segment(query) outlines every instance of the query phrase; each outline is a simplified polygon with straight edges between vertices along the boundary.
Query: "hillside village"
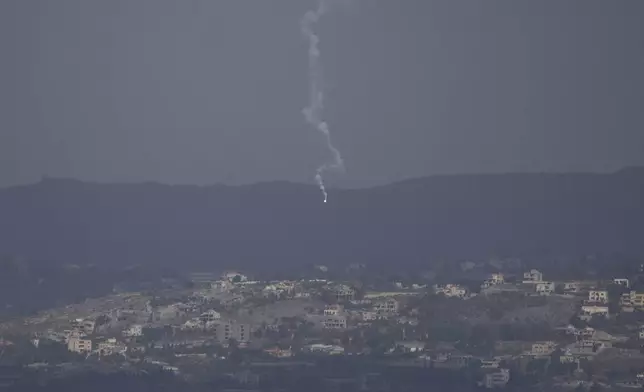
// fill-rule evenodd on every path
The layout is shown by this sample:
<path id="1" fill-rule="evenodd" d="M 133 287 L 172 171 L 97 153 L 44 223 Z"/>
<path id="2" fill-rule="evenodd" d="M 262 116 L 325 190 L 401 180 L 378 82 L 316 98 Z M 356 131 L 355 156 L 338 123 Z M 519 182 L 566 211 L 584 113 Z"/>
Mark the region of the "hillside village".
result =
<path id="1" fill-rule="evenodd" d="M 80 365 L 107 363 L 123 366 L 152 366 L 185 377 L 194 377 L 200 367 L 223 361 L 234 365 L 233 384 L 253 389 L 266 375 L 266 364 L 288 367 L 330 356 L 334 358 L 362 358 L 377 364 L 378 368 L 407 368 L 422 371 L 461 373 L 482 388 L 545 385 L 555 388 L 628 387 L 644 385 L 644 291 L 638 291 L 629 277 L 616 277 L 611 280 L 587 280 L 565 281 L 550 280 L 535 268 L 521 274 L 492 273 L 480 282 L 478 288 L 457 283 L 404 282 L 394 281 L 377 290 L 356 280 L 341 281 L 318 278 L 294 280 L 258 281 L 238 272 L 190 274 L 190 288 L 171 281 L 164 290 L 116 292 L 111 295 L 41 312 L 36 315 L 2 324 L 0 345 L 6 358 L 20 349 L 29 351 L 34 361 L 31 366 L 52 366 L 56 360 L 45 355 L 49 347 L 64 347 L 69 355 L 59 360 Z M 343 382 L 358 383 L 363 375 L 348 376 Z M 26 339 L 31 343 L 29 350 L 19 343 Z"/>

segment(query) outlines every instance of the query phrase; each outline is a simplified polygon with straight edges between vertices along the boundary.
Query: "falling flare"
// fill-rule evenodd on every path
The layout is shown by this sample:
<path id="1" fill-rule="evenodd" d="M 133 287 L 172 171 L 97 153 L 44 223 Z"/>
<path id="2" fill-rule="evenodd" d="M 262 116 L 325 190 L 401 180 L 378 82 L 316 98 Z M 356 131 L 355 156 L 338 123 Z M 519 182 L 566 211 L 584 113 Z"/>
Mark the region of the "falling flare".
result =
<path id="1" fill-rule="evenodd" d="M 339 151 L 332 143 L 329 128 L 326 122 L 321 119 L 324 106 L 324 98 L 322 68 L 320 64 L 319 36 L 314 32 L 313 27 L 326 12 L 326 7 L 325 0 L 320 0 L 317 9 L 306 12 L 301 21 L 302 32 L 309 44 L 308 56 L 309 68 L 309 105 L 302 112 L 307 122 L 319 131 L 324 134 L 328 148 L 332 155 L 332 161 L 324 164 L 317 168 L 315 178 L 324 198 L 323 200 L 325 204 L 329 198 L 324 184 L 323 174 L 328 170 L 334 170 L 345 171 L 344 162 Z"/>

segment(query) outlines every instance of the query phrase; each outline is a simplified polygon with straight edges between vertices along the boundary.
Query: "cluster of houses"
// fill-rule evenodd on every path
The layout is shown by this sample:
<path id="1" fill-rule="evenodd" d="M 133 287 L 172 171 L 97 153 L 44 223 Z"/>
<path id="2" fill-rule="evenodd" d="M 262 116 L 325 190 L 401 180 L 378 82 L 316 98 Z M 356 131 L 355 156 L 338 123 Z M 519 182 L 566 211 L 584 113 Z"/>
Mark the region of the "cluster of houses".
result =
<path id="1" fill-rule="evenodd" d="M 242 317 L 238 311 L 246 301 L 252 298 L 263 298 L 270 301 L 305 299 L 326 293 L 325 298 L 332 298 L 334 304 L 329 304 L 323 308 L 310 309 L 305 318 L 321 329 L 341 330 L 370 323 L 378 320 L 391 319 L 398 320 L 401 305 L 397 297 L 401 295 L 421 295 L 421 290 L 369 293 L 359 300 L 354 288 L 346 284 L 321 280 L 258 282 L 250 280 L 247 276 L 236 272 L 229 272 L 213 280 L 213 274 L 201 273 L 194 276 L 195 289 L 192 296 L 179 302 L 153 306 L 148 301 L 146 305 L 135 308 L 123 306 L 108 312 L 71 320 L 64 330 L 49 330 L 36 336 L 33 343 L 37 345 L 39 339 L 46 338 L 63 342 L 70 351 L 86 355 L 125 355 L 128 349 L 135 351 L 143 350 L 139 342 L 147 329 L 169 328 L 175 333 L 180 332 L 184 335 L 192 334 L 224 345 L 233 340 L 243 347 L 251 342 L 254 332 L 261 327 L 252 317 Z M 336 354 L 340 351 L 336 346 L 332 349 L 313 346 L 310 351 Z M 417 320 L 412 317 L 400 317 L 402 323 L 417 324 Z M 278 325 L 264 325 L 263 328 L 277 329 Z M 282 357 L 287 356 L 285 352 L 273 353 Z M 101 318 L 107 318 L 108 322 L 96 322 Z M 349 310 L 343 304 L 351 305 Z"/>
<path id="2" fill-rule="evenodd" d="M 346 311 L 344 305 L 338 304 L 326 305 L 323 311 L 322 326 L 327 329 L 346 329 L 348 319 L 356 322 L 356 325 L 360 325 L 378 320 L 382 320 L 394 318 L 400 321 L 404 321 L 413 323 L 418 321 L 406 318 L 402 319 L 397 318 L 401 306 L 399 301 L 395 298 L 384 298 L 373 301 L 369 299 L 358 301 L 348 301 L 355 305 L 361 305 L 362 309 Z"/>
<path id="3" fill-rule="evenodd" d="M 69 350 L 86 355 L 125 355 L 130 351 L 144 350 L 138 342 L 146 333 L 146 329 L 169 327 L 172 332 L 195 337 L 191 339 L 184 336 L 172 344 L 199 344 L 207 340 L 224 345 L 234 340 L 242 347 L 251 343 L 257 330 L 261 328 L 279 330 L 281 321 L 276 318 L 275 324 L 262 325 L 247 314 L 243 317 L 241 310 L 252 300 L 267 304 L 298 300 L 309 303 L 308 298 L 325 299 L 327 304 L 306 310 L 305 320 L 332 335 L 337 331 L 365 326 L 378 321 L 388 320 L 393 323 L 415 326 L 419 323 L 415 313 L 405 307 L 407 297 L 425 295 L 427 286 L 414 285 L 406 288 L 400 283 L 390 292 L 367 292 L 360 296 L 351 285 L 318 279 L 295 281 L 256 282 L 241 273 L 230 272 L 218 277 L 207 274 L 195 274 L 196 288 L 190 297 L 175 303 L 153 306 L 149 303 L 137 309 L 118 309 L 109 314 L 109 319 L 117 320 L 118 329 L 106 330 L 96 317 L 73 319 L 62 333 L 50 333 L 47 337 L 64 342 Z M 414 360 L 423 366 L 430 364 L 436 368 L 461 369 L 476 359 L 486 371 L 480 385 L 487 388 L 495 388 L 505 386 L 510 378 L 510 371 L 502 365 L 509 359 L 550 357 L 556 350 L 561 350 L 559 362 L 579 364 L 582 359 L 590 359 L 628 339 L 590 328 L 577 328 L 569 326 L 563 331 L 575 341 L 563 344 L 552 341 L 531 342 L 509 357 L 503 355 L 492 358 L 477 358 L 451 350 L 429 350 L 424 342 L 401 340 L 394 345 L 391 351 L 416 354 Z M 466 287 L 457 284 L 433 285 L 433 293 L 464 301 L 477 295 L 488 295 L 505 292 L 521 292 L 531 296 L 561 296 L 579 301 L 579 319 L 584 320 L 610 316 L 608 284 L 622 286 L 619 309 L 625 313 L 644 309 L 644 294 L 631 289 L 629 280 L 621 277 L 603 285 L 593 282 L 561 282 L 547 281 L 539 270 L 531 269 L 518 278 L 507 277 L 502 273 L 491 274 L 481 284 L 480 294 L 470 292 Z M 343 345 L 309 343 L 302 349 L 307 352 L 328 355 L 346 354 Z M 274 358 L 291 358 L 294 354 L 291 348 L 271 347 L 263 351 Z M 640 339 L 644 339 L 644 327 L 639 333 Z"/>

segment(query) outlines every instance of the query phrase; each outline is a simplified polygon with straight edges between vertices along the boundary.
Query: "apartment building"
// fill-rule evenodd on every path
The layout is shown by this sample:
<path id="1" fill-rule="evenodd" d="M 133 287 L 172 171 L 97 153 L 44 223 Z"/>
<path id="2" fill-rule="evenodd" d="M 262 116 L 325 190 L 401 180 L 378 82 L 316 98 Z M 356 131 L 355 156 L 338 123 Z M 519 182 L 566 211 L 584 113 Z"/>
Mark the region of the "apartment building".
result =
<path id="1" fill-rule="evenodd" d="M 73 337 L 68 339 L 67 346 L 68 350 L 72 352 L 81 353 L 88 353 L 92 351 L 92 341 L 85 338 Z"/>
<path id="2" fill-rule="evenodd" d="M 588 294 L 588 301 L 592 303 L 598 303 L 607 304 L 609 301 L 608 295 L 608 291 L 604 290 L 590 290 Z"/>
<path id="3" fill-rule="evenodd" d="M 346 317 L 340 316 L 328 316 L 324 318 L 322 323 L 324 328 L 329 329 L 346 329 L 347 325 L 347 322 Z"/>
<path id="4" fill-rule="evenodd" d="M 240 323 L 232 321 L 223 321 L 225 322 L 220 322 L 213 326 L 213 330 L 215 333 L 216 340 L 223 343 L 233 340 L 237 341 L 239 343 L 248 343 L 251 338 L 251 328 L 250 324 Z"/>
<path id="5" fill-rule="evenodd" d="M 337 316 L 343 313 L 343 309 L 344 310 L 342 305 L 327 305 L 324 310 L 324 315 L 327 316 Z"/>
<path id="6" fill-rule="evenodd" d="M 535 269 L 533 269 L 528 272 L 523 273 L 523 283 L 535 283 L 542 282 L 543 280 L 543 274 L 539 271 Z"/>
<path id="7" fill-rule="evenodd" d="M 110 338 L 103 342 L 98 343 L 97 348 L 98 354 L 102 356 L 114 355 L 116 354 L 120 355 L 124 355 L 127 351 L 127 347 L 122 343 L 118 341 L 114 338 Z"/>
<path id="8" fill-rule="evenodd" d="M 90 319 L 75 319 L 70 322 L 71 328 L 72 331 L 78 334 L 85 335 L 90 335 L 94 333 L 96 325 L 95 321 Z"/>
<path id="9" fill-rule="evenodd" d="M 215 321 L 221 319 L 221 315 L 220 313 L 216 311 L 211 309 L 203 313 L 199 316 L 199 321 L 205 324 L 206 323 Z"/>
<path id="10" fill-rule="evenodd" d="M 376 302 L 373 307 L 373 309 L 378 315 L 383 316 L 389 316 L 398 314 L 399 308 L 399 303 L 396 299 L 390 298 L 385 300 Z"/>
<path id="11" fill-rule="evenodd" d="M 337 285 L 337 286 L 333 288 L 333 293 L 335 297 L 338 302 L 347 301 L 351 301 L 355 299 L 356 291 L 352 288 L 350 286 L 344 285 Z"/>
<path id="12" fill-rule="evenodd" d="M 537 294 L 544 295 L 550 295 L 554 293 L 555 291 L 555 283 L 553 282 L 538 282 L 540 283 L 536 283 L 535 289 Z"/>
<path id="13" fill-rule="evenodd" d="M 122 332 L 123 336 L 128 337 L 138 337 L 143 335 L 143 326 L 138 324 L 134 324 L 129 327 Z"/>
<path id="14" fill-rule="evenodd" d="M 536 356 L 547 356 L 553 353 L 556 347 L 556 343 L 552 341 L 545 341 L 543 342 L 537 342 L 533 343 L 531 349 L 530 354 Z"/>
<path id="15" fill-rule="evenodd" d="M 488 279 L 487 279 L 482 283 L 481 288 L 484 289 L 494 286 L 501 285 L 505 283 L 504 275 L 501 273 L 495 273 L 490 275 Z"/>

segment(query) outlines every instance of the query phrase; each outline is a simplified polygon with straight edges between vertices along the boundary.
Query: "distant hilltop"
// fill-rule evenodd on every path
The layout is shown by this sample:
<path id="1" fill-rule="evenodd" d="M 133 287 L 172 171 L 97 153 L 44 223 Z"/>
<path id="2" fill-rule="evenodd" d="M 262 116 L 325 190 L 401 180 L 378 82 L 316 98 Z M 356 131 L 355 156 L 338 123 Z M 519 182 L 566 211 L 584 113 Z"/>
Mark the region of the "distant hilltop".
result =
<path id="1" fill-rule="evenodd" d="M 644 255 L 644 168 L 634 167 L 612 173 L 447 175 L 415 179 L 366 189 L 329 190 L 329 203 L 323 204 L 316 186 L 281 182 L 273 182 L 241 186 L 212 186 L 166 185 L 155 183 L 123 184 L 99 184 L 66 179 L 45 178 L 36 184 L 0 189 L 0 253 L 67 263 L 104 263 L 127 265 L 135 263 L 176 264 L 227 268 L 233 266 L 276 268 L 307 264 L 344 265 L 363 263 L 387 265 L 421 264 L 432 258 L 484 258 L 494 255 L 564 254 L 569 255 L 608 252 Z"/>

